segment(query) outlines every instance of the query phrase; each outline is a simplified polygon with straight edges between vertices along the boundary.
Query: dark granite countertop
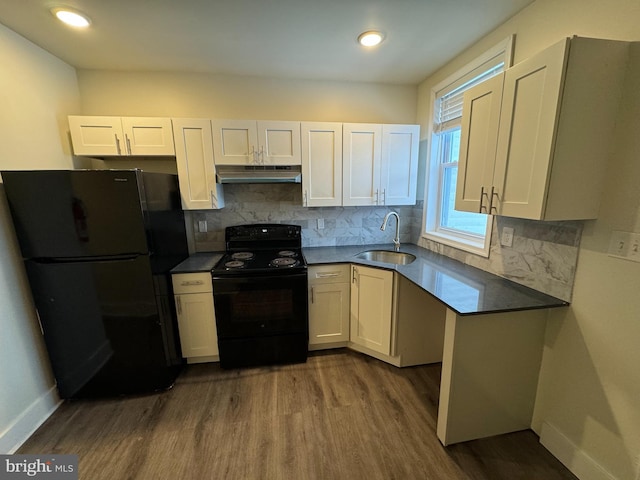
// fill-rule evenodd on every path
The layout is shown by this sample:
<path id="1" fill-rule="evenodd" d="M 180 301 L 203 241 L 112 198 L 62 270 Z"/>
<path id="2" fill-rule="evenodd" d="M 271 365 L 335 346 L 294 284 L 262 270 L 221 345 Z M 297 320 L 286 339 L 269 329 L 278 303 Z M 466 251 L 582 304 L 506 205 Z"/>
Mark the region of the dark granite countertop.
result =
<path id="1" fill-rule="evenodd" d="M 310 247 L 303 250 L 307 262 L 310 266 L 314 265 L 336 263 L 351 263 L 394 270 L 442 302 L 449 308 L 461 315 L 466 315 L 567 306 L 567 302 L 532 289 L 412 244 L 402 244 L 400 251 L 415 255 L 417 260 L 407 265 L 397 265 L 360 259 L 355 257 L 358 253 L 368 250 L 393 250 L 393 244 L 375 245 L 320 247 Z"/>
<path id="2" fill-rule="evenodd" d="M 171 271 L 172 274 L 177 273 L 191 273 L 207 271 L 211 271 L 216 264 L 224 254 L 224 252 L 203 252 L 190 255 L 188 258 L 176 266 Z"/>
<path id="3" fill-rule="evenodd" d="M 306 247 L 302 250 L 309 266 L 336 263 L 352 263 L 397 271 L 401 275 L 435 297 L 449 308 L 461 315 L 467 315 L 568 306 L 567 302 L 532 289 L 412 244 L 402 244 L 400 251 L 415 255 L 417 260 L 407 265 L 397 265 L 360 259 L 355 255 L 367 250 L 393 250 L 393 244 L 374 245 L 343 246 L 327 247 Z M 202 252 L 193 255 L 172 269 L 171 273 L 187 273 L 210 271 L 222 256 L 224 252 Z"/>

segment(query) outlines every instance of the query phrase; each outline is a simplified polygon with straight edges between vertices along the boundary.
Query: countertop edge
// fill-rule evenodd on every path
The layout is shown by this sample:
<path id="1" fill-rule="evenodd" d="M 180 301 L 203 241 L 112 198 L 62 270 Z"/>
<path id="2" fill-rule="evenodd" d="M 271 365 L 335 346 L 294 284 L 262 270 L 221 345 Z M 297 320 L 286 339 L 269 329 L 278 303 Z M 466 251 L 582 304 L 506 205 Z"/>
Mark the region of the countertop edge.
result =
<path id="1" fill-rule="evenodd" d="M 379 250 L 394 251 L 392 244 L 374 244 L 327 247 L 307 247 L 302 250 L 309 266 L 333 264 L 354 264 L 398 272 L 404 278 L 431 295 L 437 300 L 460 316 L 468 316 L 529 310 L 554 308 L 570 306 L 569 302 L 538 291 L 494 274 L 463 263 L 457 260 L 436 253 L 414 244 L 402 244 L 399 251 L 416 255 L 418 261 L 408 265 L 397 265 L 365 260 L 355 257 L 358 253 L 369 250 Z M 422 272 L 417 272 L 419 263 L 424 268 L 432 269 L 437 274 L 450 275 L 459 281 L 469 275 L 468 284 L 474 283 L 480 290 L 492 288 L 494 297 L 517 297 L 525 301 L 511 303 L 507 301 L 496 302 L 483 308 L 473 307 L 462 308 L 440 294 L 423 281 Z"/>
<path id="2" fill-rule="evenodd" d="M 397 265 L 360 259 L 355 256 L 359 253 L 368 250 L 382 250 L 393 251 L 393 245 L 383 244 L 323 247 L 303 247 L 303 253 L 309 267 L 333 264 L 354 264 L 397 272 L 404 278 L 431 295 L 448 308 L 460 316 L 468 316 L 528 310 L 556 308 L 569 306 L 570 302 L 546 294 L 504 278 L 412 244 L 402 244 L 400 251 L 416 255 L 416 262 L 408 265 Z M 192 255 L 172 269 L 170 274 L 191 273 L 210 271 L 225 252 L 199 252 Z M 470 294 L 475 293 L 485 295 L 481 300 L 488 303 L 481 307 L 471 305 L 463 300 L 448 298 L 446 291 L 438 292 L 438 277 L 453 286 L 459 286 L 462 292 L 468 290 Z"/>

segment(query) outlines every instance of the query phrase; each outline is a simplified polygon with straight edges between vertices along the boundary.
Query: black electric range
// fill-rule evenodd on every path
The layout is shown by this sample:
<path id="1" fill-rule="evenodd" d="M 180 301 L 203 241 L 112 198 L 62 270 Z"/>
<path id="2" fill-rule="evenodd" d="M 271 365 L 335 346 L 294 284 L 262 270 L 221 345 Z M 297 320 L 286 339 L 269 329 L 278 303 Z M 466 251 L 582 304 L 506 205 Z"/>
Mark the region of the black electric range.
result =
<path id="1" fill-rule="evenodd" d="M 308 349 L 308 314 L 307 265 L 302 252 L 301 227 L 295 225 L 277 224 L 250 224 L 225 228 L 226 253 L 212 270 L 213 290 L 221 367 L 229 368 L 285 363 L 296 363 L 306 361 Z"/>

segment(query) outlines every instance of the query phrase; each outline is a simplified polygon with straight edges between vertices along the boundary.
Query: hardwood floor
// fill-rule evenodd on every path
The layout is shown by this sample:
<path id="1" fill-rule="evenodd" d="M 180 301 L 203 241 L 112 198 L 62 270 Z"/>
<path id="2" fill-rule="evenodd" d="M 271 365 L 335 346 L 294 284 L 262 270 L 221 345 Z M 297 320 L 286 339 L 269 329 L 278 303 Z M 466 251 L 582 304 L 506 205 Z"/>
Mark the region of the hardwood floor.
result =
<path id="1" fill-rule="evenodd" d="M 348 480 L 433 479 L 548 480 L 576 478 L 539 444 L 537 435 L 528 431 L 443 447 L 435 435 L 440 367 L 435 365 L 399 369 L 347 349 L 314 353 L 305 364 L 224 371 L 216 364 L 189 365 L 171 390 L 158 394 L 116 399 L 66 401 L 17 453 L 74 453 L 79 455 L 80 478 L 88 480 L 113 479 L 225 479 L 291 479 Z"/>

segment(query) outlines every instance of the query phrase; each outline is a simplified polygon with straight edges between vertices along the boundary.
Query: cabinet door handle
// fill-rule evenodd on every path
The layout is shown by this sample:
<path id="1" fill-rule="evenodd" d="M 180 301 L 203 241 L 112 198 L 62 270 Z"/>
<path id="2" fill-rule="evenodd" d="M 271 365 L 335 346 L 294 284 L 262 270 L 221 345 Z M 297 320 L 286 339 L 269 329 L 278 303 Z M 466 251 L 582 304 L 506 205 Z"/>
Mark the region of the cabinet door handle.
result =
<path id="1" fill-rule="evenodd" d="M 489 214 L 493 214 L 494 208 L 497 214 L 498 208 L 499 207 L 494 207 L 493 202 L 494 196 L 497 197 L 497 204 L 499 201 L 499 195 L 495 190 L 495 186 L 492 186 L 490 195 L 490 199 Z"/>
<path id="2" fill-rule="evenodd" d="M 125 134 L 125 138 L 126 142 L 127 150 L 128 155 L 131 155 L 131 143 L 129 138 L 127 134 Z"/>
<path id="3" fill-rule="evenodd" d="M 352 267 L 352 283 L 357 283 L 357 279 L 356 277 L 357 273 L 357 269 L 354 265 L 354 267 Z"/>
<path id="4" fill-rule="evenodd" d="M 117 153 L 119 155 L 121 155 L 121 152 L 120 139 L 119 139 L 117 134 L 114 134 L 116 143 Z"/>
<path id="5" fill-rule="evenodd" d="M 211 204 L 212 208 L 217 208 L 217 198 L 214 192 L 214 190 L 210 190 Z"/>
<path id="6" fill-rule="evenodd" d="M 176 306 L 177 314 L 180 315 L 182 314 L 181 299 L 181 297 L 180 296 L 176 296 Z"/>
<path id="7" fill-rule="evenodd" d="M 253 145 L 251 145 L 251 149 L 250 150 L 247 154 L 247 157 L 253 157 L 251 163 L 254 164 L 256 163 L 256 153 Z"/>
<path id="8" fill-rule="evenodd" d="M 484 186 L 481 186 L 480 203 L 478 213 L 483 213 L 483 208 L 484 208 L 486 212 L 486 209 L 483 204 L 484 202 L 484 198 L 486 194 L 484 190 Z"/>
<path id="9" fill-rule="evenodd" d="M 378 201 L 379 195 L 378 189 L 376 189 L 374 195 L 375 195 L 375 199 L 374 202 L 377 206 L 379 203 L 379 199 Z"/>
<path id="10" fill-rule="evenodd" d="M 305 189 L 304 194 L 303 205 L 306 206 L 308 206 L 308 201 L 307 192 Z"/>
<path id="11" fill-rule="evenodd" d="M 383 189 L 382 192 L 382 202 L 381 200 L 382 205 L 386 205 L 386 189 Z"/>

